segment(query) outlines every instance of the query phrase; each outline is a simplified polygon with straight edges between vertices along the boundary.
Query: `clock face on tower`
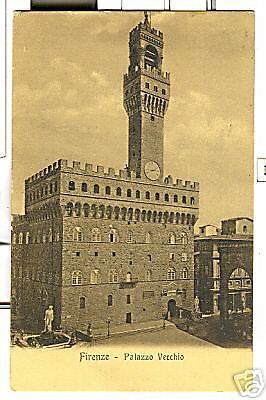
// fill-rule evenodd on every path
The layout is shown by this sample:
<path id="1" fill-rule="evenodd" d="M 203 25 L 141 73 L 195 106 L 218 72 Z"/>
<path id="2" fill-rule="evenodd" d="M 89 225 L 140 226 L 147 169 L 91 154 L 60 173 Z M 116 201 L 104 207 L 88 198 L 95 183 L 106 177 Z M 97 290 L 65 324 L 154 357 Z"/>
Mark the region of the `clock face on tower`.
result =
<path id="1" fill-rule="evenodd" d="M 147 178 L 153 181 L 157 180 L 160 176 L 160 168 L 158 164 L 154 161 L 149 161 L 145 164 L 144 171 Z"/>

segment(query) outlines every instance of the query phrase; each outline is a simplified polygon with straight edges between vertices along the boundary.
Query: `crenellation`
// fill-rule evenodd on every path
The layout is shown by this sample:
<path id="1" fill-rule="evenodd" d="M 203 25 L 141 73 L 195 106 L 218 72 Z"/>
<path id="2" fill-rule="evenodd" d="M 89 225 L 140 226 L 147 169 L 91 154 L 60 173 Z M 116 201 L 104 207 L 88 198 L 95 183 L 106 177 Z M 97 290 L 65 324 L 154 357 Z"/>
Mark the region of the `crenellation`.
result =
<path id="1" fill-rule="evenodd" d="M 104 166 L 98 165 L 97 166 L 97 170 L 96 168 L 97 174 L 104 175 L 105 171 L 104 170 Z"/>
<path id="2" fill-rule="evenodd" d="M 109 166 L 108 171 L 106 175 L 110 177 L 115 177 L 115 169 L 114 168 L 110 168 Z"/>
<path id="3" fill-rule="evenodd" d="M 82 164 L 78 161 L 73 161 L 73 169 L 75 170 L 76 169 L 80 170 L 80 165 Z"/>

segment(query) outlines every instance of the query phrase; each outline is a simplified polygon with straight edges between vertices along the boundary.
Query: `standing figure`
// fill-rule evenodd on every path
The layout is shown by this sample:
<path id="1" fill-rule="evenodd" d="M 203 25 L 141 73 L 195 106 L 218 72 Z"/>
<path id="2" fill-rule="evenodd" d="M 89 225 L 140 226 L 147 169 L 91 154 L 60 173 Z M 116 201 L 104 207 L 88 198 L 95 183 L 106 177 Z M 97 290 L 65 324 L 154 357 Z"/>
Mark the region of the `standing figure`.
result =
<path id="1" fill-rule="evenodd" d="M 198 296 L 196 296 L 194 300 L 194 310 L 196 315 L 200 314 L 200 302 Z"/>
<path id="2" fill-rule="evenodd" d="M 45 312 L 45 319 L 44 317 L 45 325 L 45 332 L 51 332 L 52 330 L 52 324 L 54 317 L 53 307 L 51 304 Z"/>

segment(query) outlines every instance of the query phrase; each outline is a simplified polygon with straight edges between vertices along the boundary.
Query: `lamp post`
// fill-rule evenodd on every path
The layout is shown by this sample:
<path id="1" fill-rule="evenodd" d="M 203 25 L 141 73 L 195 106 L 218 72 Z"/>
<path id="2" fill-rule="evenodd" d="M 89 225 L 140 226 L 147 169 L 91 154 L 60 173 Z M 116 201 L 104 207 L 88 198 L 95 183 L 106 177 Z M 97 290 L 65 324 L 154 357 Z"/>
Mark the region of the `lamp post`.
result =
<path id="1" fill-rule="evenodd" d="M 112 319 L 108 318 L 107 323 L 107 337 L 109 340 L 110 336 L 110 326 L 111 320 Z"/>

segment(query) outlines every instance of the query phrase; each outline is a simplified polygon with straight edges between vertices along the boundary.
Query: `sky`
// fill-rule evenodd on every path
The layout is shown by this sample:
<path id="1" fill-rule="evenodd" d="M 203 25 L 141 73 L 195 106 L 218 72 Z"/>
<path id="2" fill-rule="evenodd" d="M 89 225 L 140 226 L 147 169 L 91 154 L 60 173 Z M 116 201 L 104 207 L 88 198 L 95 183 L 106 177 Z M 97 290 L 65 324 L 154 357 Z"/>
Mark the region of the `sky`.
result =
<path id="1" fill-rule="evenodd" d="M 24 180 L 59 159 L 77 160 L 107 167 L 123 168 L 127 162 L 127 115 L 123 108 L 123 74 L 127 72 L 128 62 L 128 36 L 131 29 L 144 18 L 141 12 L 39 13 L 18 13 L 14 20 L 13 59 L 13 174 L 12 213 L 24 213 Z M 153 12 L 152 25 L 163 32 L 165 40 L 163 70 L 171 73 L 171 93 L 169 107 L 165 117 L 164 176 L 169 174 L 176 178 L 200 182 L 200 218 L 197 225 L 213 224 L 218 225 L 220 220 L 238 216 L 253 217 L 253 90 L 254 68 L 254 18 L 252 13 L 226 12 L 213 13 Z"/>

